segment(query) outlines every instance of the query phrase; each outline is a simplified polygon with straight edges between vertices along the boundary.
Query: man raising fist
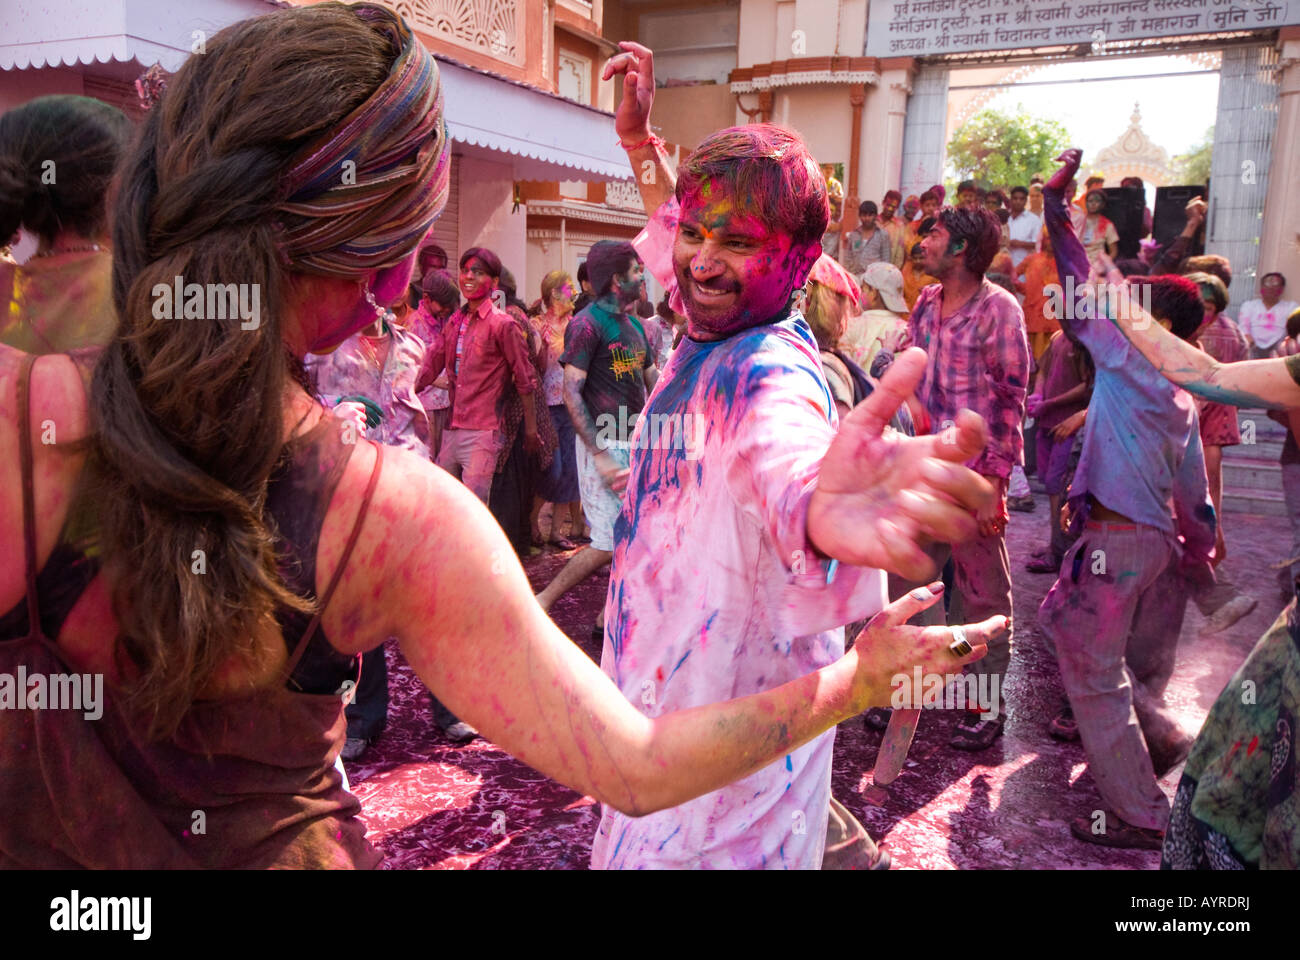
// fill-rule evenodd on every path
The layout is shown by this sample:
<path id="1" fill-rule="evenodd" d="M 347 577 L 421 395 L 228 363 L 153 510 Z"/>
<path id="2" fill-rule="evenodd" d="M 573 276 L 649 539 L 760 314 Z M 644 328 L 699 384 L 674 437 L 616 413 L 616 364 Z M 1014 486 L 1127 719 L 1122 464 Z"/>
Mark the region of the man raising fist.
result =
<path id="1" fill-rule="evenodd" d="M 793 132 L 771 125 L 740 126 L 715 133 L 682 163 L 675 184 L 648 124 L 654 89 L 652 54 L 642 46 L 625 42 L 604 75 L 626 74 L 615 127 L 636 169 L 649 160 L 656 176 L 638 178 L 647 207 L 672 244 L 669 271 L 689 327 L 645 407 L 632 443 L 628 489 L 616 526 L 601 669 L 650 717 L 768 688 L 842 655 L 845 624 L 875 614 L 884 604 L 885 570 L 918 581 L 935 569 L 923 548 L 930 540 L 962 541 L 977 530 L 973 511 L 989 511 L 992 486 L 962 465 L 986 446 L 981 418 L 963 412 L 944 437 L 905 438 L 885 426 L 919 379 L 926 361 L 921 350 L 904 352 L 870 398 L 839 423 L 826 383 L 813 333 L 791 301 L 819 256 L 829 214 L 825 182 L 804 143 Z M 635 819 L 605 807 L 593 850 L 593 867 L 818 868 L 822 863 L 830 804 L 832 730 L 749 777 L 684 805 Z M 648 249 L 642 254 L 651 267 L 668 259 Z"/>

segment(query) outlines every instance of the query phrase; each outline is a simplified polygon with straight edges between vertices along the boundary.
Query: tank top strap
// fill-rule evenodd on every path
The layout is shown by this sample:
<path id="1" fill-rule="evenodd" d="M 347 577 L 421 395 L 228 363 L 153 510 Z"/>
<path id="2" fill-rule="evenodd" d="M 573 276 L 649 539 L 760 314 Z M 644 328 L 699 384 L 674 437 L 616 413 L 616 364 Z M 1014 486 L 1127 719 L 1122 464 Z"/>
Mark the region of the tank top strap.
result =
<path id="1" fill-rule="evenodd" d="M 26 593 L 29 629 L 29 637 L 42 637 L 37 588 L 37 549 L 34 498 L 34 460 L 30 426 L 30 387 L 31 375 L 37 356 L 28 354 L 24 357 L 20 370 L 17 388 L 18 394 L 18 422 L 22 487 Z"/>
<path id="2" fill-rule="evenodd" d="M 344 572 L 359 536 L 360 530 L 368 511 L 381 473 L 383 458 L 383 444 L 371 443 L 376 452 L 376 459 L 356 517 L 340 559 L 326 589 L 322 595 L 316 612 L 303 632 L 284 670 L 284 677 L 286 681 L 296 668 L 318 628 L 324 612 Z"/>

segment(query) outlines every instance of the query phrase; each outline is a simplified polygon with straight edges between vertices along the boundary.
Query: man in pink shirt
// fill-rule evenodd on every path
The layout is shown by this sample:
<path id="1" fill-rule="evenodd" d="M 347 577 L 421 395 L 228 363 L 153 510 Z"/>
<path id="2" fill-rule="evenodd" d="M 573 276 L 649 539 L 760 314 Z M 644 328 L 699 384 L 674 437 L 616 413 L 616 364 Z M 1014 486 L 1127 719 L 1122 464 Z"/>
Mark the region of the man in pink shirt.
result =
<path id="1" fill-rule="evenodd" d="M 445 369 L 450 386 L 451 413 L 437 462 L 487 503 L 503 434 L 506 392 L 512 386 L 522 398 L 529 398 L 538 385 L 526 342 L 513 318 L 492 302 L 501 274 L 501 261 L 492 251 L 478 247 L 467 249 L 460 259 L 460 289 L 468 302 L 449 319 L 443 333 L 444 355 L 431 360 L 419 384 L 433 383 Z M 539 446 L 535 409 L 530 399 L 523 403 L 526 450 L 535 451 Z"/>
<path id="2" fill-rule="evenodd" d="M 925 271 L 941 281 L 923 290 L 911 314 L 907 342 L 927 351 L 926 372 L 916 394 L 934 432 L 939 432 L 965 408 L 979 413 L 989 425 L 989 444 L 968 464 L 993 484 L 998 494 L 997 503 L 979 516 L 979 537 L 951 549 L 955 583 L 948 610 L 955 621 L 1012 613 L 1012 589 L 1006 538 L 1005 500 L 1012 468 L 1023 464 L 1023 423 L 1030 362 L 1023 313 L 1014 295 L 984 277 L 1000 242 L 1000 224 L 993 214 L 983 207 L 944 207 L 939 211 L 933 231 L 922 241 Z M 951 744 L 960 750 L 984 750 L 1000 735 L 1005 718 L 1002 713 L 969 711 L 956 727 Z M 1002 686 L 1010 662 L 1011 634 L 1002 642 L 990 644 L 989 655 L 969 670 Z M 947 549 L 936 550 L 937 559 L 946 560 Z"/>
<path id="3" fill-rule="evenodd" d="M 827 386 L 816 341 L 791 299 L 818 257 L 829 214 L 825 184 L 804 143 L 793 132 L 762 123 L 715 132 L 680 167 L 676 184 L 648 124 L 654 88 L 652 55 L 642 46 L 625 42 L 604 77 L 626 72 L 616 127 L 635 170 L 648 161 L 656 176 L 637 178 L 658 230 L 637 240 L 671 242 L 671 257 L 647 248 L 643 258 L 675 292 L 688 329 L 648 400 L 633 436 L 629 482 L 615 530 L 602 667 L 630 700 L 651 717 L 769 688 L 836 658 L 845 646 L 843 624 L 874 614 L 883 605 L 886 569 L 918 580 L 934 570 L 919 543 L 925 539 L 960 540 L 975 532 L 970 510 L 991 501 L 990 486 L 960 464 L 984 446 L 980 419 L 965 411 L 948 439 L 882 436 L 882 426 L 920 374 L 920 352 L 905 353 L 874 395 L 840 423 Z M 591 857 L 595 868 L 820 868 L 828 851 L 828 822 L 854 829 L 832 805 L 830 783 L 833 730 L 793 751 L 780 761 L 686 804 L 636 819 L 605 807 Z"/>

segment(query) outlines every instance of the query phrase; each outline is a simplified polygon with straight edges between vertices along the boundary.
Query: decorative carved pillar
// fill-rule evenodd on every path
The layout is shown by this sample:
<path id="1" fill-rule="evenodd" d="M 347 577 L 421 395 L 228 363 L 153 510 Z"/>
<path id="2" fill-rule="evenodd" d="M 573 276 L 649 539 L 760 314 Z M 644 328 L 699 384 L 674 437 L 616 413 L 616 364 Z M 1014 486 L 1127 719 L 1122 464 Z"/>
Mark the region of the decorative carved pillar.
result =
<path id="1" fill-rule="evenodd" d="M 859 179 L 861 148 L 861 138 L 863 107 L 865 102 L 865 85 L 855 83 L 849 87 L 849 101 L 851 109 L 850 161 L 845 188 L 846 193 L 842 215 L 841 229 L 846 232 L 855 228 L 858 222 L 858 209 L 860 202 Z"/>

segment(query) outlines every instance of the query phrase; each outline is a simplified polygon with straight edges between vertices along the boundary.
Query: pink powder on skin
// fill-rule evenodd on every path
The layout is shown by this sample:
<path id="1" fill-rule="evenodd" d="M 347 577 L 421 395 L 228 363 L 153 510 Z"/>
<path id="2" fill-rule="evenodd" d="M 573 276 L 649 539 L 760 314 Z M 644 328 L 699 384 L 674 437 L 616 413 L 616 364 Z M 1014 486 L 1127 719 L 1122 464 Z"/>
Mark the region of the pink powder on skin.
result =
<path id="1" fill-rule="evenodd" d="M 800 251 L 793 249 L 790 236 L 773 232 L 755 216 L 738 212 L 731 198 L 704 182 L 700 190 L 685 197 L 672 249 L 673 270 L 685 307 L 690 335 L 699 339 L 718 339 L 767 321 L 785 306 L 795 286 L 802 283 L 820 251 L 820 244 L 813 244 Z M 694 284 L 732 294 L 712 304 L 698 293 Z M 714 245 L 703 245 L 714 239 L 722 249 Z"/>

